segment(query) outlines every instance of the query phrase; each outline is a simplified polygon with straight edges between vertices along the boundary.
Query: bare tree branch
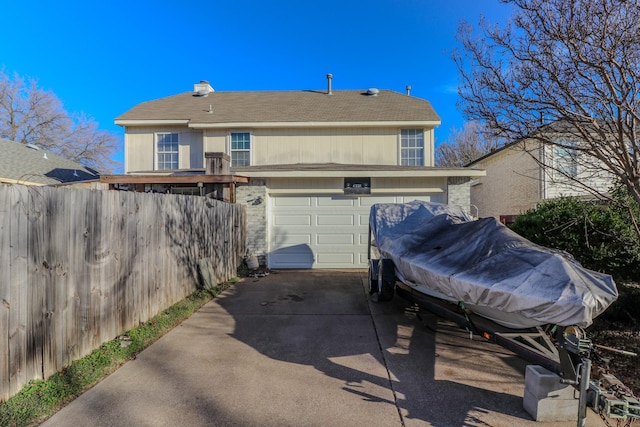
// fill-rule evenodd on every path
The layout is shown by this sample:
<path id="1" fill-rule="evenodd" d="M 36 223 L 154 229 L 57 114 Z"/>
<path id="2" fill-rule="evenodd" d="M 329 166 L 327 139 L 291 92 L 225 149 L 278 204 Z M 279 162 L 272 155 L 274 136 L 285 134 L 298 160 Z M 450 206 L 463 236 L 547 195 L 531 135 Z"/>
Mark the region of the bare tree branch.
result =
<path id="1" fill-rule="evenodd" d="M 118 164 L 109 158 L 117 149 L 117 137 L 107 131 L 99 130 L 96 121 L 82 114 L 70 115 L 63 107 L 61 102 L 52 92 L 39 89 L 35 80 L 31 79 L 26 80 L 15 73 L 12 79 L 2 70 L 0 70 L 0 137 L 25 144 L 32 144 L 102 172 L 109 172 Z"/>
<path id="2" fill-rule="evenodd" d="M 462 100 L 459 106 L 468 118 L 484 123 L 493 134 L 514 141 L 534 138 L 544 147 L 556 147 L 575 150 L 575 159 L 581 167 L 596 176 L 608 175 L 625 185 L 640 206 L 640 148 L 638 140 L 638 126 L 640 122 L 640 11 L 639 0 L 501 0 L 514 6 L 514 14 L 505 27 L 491 25 L 482 18 L 476 31 L 467 22 L 460 25 L 457 37 L 463 48 L 453 54 L 460 76 L 459 94 Z M 558 138 L 558 132 L 540 132 L 541 118 L 547 123 L 562 123 L 562 132 L 571 138 Z M 544 155 L 536 158 L 546 168 L 558 173 L 563 172 Z M 574 176 L 565 176 L 577 185 L 586 185 Z M 594 187 L 590 190 L 604 197 L 608 196 Z M 565 146 L 569 139 L 574 147 Z"/>
<path id="3" fill-rule="evenodd" d="M 494 149 L 498 147 L 495 139 L 489 139 L 485 138 L 486 131 L 481 123 L 474 121 L 463 124 L 463 129 L 452 128 L 448 140 L 442 143 L 436 148 L 435 157 L 435 162 L 437 166 L 444 167 L 463 167 Z"/>

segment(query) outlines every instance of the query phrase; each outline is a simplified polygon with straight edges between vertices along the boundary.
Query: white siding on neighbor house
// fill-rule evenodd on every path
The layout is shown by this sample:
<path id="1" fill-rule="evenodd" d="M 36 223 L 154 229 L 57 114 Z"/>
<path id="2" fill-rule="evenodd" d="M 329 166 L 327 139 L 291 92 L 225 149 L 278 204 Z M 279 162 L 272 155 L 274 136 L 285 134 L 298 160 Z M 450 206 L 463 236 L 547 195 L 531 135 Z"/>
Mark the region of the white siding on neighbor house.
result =
<path id="1" fill-rule="evenodd" d="M 527 141 L 527 152 L 519 145 L 502 150 L 475 164 L 474 167 L 484 168 L 487 176 L 475 179 L 471 187 L 471 203 L 478 207 L 479 215 L 485 217 L 492 216 L 498 218 L 502 215 L 517 215 L 535 207 L 540 202 L 564 196 L 589 196 L 589 192 L 568 181 L 566 177 L 550 169 L 545 170 L 532 158 L 531 154 L 540 155 L 541 151 L 536 142 Z M 606 192 L 613 181 L 613 177 L 601 171 L 589 171 L 584 169 L 584 165 L 577 164 L 577 178 L 583 183 Z M 544 162 L 551 165 L 555 164 L 554 153 L 556 148 L 548 145 L 544 150 Z"/>
<path id="2" fill-rule="evenodd" d="M 552 199 L 565 196 L 589 196 L 590 194 L 585 188 L 581 188 L 558 171 L 550 170 L 546 172 L 545 187 L 546 199 Z M 576 168 L 577 173 L 576 178 L 582 183 L 594 189 L 598 189 L 602 192 L 607 192 L 609 188 L 615 180 L 612 174 L 606 172 L 600 169 L 588 169 L 588 162 L 583 161 L 578 158 Z M 555 147 L 546 147 L 546 160 L 547 164 L 557 164 Z"/>
<path id="3" fill-rule="evenodd" d="M 136 128 L 127 127 L 125 135 L 125 173 L 136 172 L 148 172 L 156 169 L 156 140 L 155 136 L 157 132 L 168 133 L 179 133 L 179 169 L 204 168 L 204 159 L 202 131 L 183 127 L 167 126 L 160 127 Z"/>

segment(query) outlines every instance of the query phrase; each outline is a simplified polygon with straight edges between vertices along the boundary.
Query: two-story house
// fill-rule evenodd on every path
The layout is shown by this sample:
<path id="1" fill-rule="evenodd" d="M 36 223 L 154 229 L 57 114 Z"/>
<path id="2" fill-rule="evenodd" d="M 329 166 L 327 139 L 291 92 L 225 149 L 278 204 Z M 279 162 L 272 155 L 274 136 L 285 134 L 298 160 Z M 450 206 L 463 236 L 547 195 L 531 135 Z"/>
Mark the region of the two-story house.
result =
<path id="1" fill-rule="evenodd" d="M 579 197 L 587 199 L 594 198 L 592 189 L 605 195 L 614 181 L 613 176 L 604 172 L 602 168 L 589 166 L 594 161 L 588 161 L 581 156 L 578 150 L 570 148 L 576 145 L 575 136 L 563 130 L 561 125 L 553 124 L 542 127 L 540 132 L 547 132 L 543 140 L 554 140 L 558 145 L 543 144 L 538 137 L 525 138 L 506 145 L 471 162 L 467 167 L 480 168 L 486 170 L 486 176 L 479 177 L 471 181 L 471 202 L 479 217 L 494 217 L 508 224 L 517 216 L 546 200 L 567 196 Z"/>
<path id="2" fill-rule="evenodd" d="M 114 121 L 125 128 L 125 173 L 131 176 L 178 175 L 203 173 L 208 153 L 225 153 L 230 157 L 232 174 L 248 177 L 249 183 L 236 187 L 236 201 L 248 205 L 248 249 L 270 268 L 367 268 L 368 218 L 371 204 L 382 202 L 402 202 L 421 199 L 469 207 L 469 179 L 484 175 L 484 171 L 471 168 L 434 168 L 434 128 L 440 124 L 440 119 L 428 101 L 389 90 L 332 90 L 331 75 L 327 75 L 327 90 L 236 92 L 217 92 L 205 81 L 195 84 L 193 91 L 139 104 Z"/>

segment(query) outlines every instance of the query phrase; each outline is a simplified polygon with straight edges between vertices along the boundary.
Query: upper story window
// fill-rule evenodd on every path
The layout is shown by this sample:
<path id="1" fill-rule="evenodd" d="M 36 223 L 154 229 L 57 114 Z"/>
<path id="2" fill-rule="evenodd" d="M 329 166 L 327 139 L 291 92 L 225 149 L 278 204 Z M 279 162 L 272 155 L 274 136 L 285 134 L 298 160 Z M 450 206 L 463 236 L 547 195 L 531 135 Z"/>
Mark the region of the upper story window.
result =
<path id="1" fill-rule="evenodd" d="M 555 147 L 556 161 L 555 167 L 562 174 L 569 177 L 577 177 L 577 150 L 574 148 L 575 144 L 565 141 L 561 141 L 560 144 Z"/>
<path id="2" fill-rule="evenodd" d="M 424 166 L 424 133 L 423 129 L 401 129 L 400 146 L 400 164 L 403 166 Z"/>
<path id="3" fill-rule="evenodd" d="M 231 167 L 242 166 L 250 166 L 251 138 L 251 134 L 248 132 L 243 132 L 241 133 L 231 133 L 231 151 L 230 149 L 231 163 Z"/>
<path id="4" fill-rule="evenodd" d="M 178 155 L 178 133 L 156 133 L 157 145 L 157 170 L 170 170 L 179 168 Z"/>

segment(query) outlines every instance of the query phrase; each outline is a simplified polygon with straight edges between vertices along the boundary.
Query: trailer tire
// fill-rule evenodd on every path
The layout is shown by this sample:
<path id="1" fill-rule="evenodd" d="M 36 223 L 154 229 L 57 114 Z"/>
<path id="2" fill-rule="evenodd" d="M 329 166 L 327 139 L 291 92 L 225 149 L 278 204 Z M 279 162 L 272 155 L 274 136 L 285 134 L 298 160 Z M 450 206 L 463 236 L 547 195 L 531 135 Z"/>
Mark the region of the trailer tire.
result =
<path id="1" fill-rule="evenodd" d="M 396 278 L 395 273 L 395 267 L 393 261 L 390 259 L 380 259 L 378 265 L 377 285 L 378 299 L 379 302 L 392 300 L 394 295 Z"/>
<path id="2" fill-rule="evenodd" d="M 369 295 L 377 294 L 379 292 L 378 287 L 378 273 L 379 259 L 371 259 L 369 262 L 368 280 L 369 284 Z"/>

